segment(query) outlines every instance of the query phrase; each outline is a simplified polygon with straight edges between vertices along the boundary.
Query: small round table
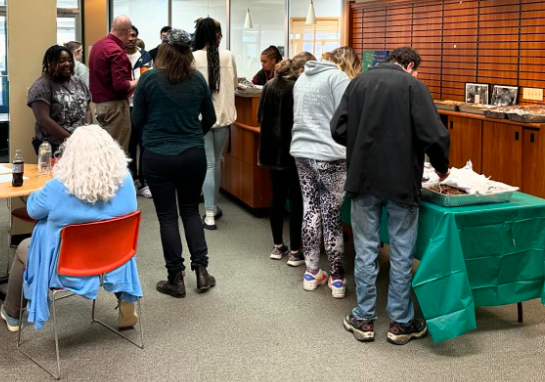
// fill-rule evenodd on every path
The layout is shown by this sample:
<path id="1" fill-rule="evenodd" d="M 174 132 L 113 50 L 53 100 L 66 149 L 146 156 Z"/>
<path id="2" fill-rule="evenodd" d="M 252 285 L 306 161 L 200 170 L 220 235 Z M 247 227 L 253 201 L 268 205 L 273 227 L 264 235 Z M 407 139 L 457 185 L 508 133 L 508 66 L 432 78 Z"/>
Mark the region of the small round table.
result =
<path id="1" fill-rule="evenodd" d="M 11 182 L 0 183 L 0 199 L 4 199 L 27 196 L 36 191 L 44 187 L 46 182 L 52 178 L 52 176 L 40 176 L 38 172 L 38 166 L 35 164 L 25 164 L 24 171 L 24 176 L 30 179 L 25 179 L 21 187 L 13 187 Z M 6 167 L 11 168 L 12 164 L 2 164 Z"/>
<path id="2" fill-rule="evenodd" d="M 24 171 L 24 177 L 29 178 L 24 180 L 22 187 L 13 187 L 11 181 L 2 183 L 0 183 L 0 199 L 10 199 L 19 197 L 24 202 L 26 202 L 24 197 L 29 195 L 43 188 L 48 180 L 52 179 L 52 176 L 40 176 L 38 172 L 38 166 L 35 164 L 25 164 Z M 11 241 L 11 232 L 12 218 L 10 215 L 9 224 L 8 241 Z M 0 277 L 0 284 L 4 284 L 7 283 L 8 275 Z M 0 299 L 5 300 L 5 292 L 0 288 Z M 3 167 L 11 168 L 12 164 L 2 164 Z M 7 267 L 9 267 L 9 253 L 8 255 Z"/>

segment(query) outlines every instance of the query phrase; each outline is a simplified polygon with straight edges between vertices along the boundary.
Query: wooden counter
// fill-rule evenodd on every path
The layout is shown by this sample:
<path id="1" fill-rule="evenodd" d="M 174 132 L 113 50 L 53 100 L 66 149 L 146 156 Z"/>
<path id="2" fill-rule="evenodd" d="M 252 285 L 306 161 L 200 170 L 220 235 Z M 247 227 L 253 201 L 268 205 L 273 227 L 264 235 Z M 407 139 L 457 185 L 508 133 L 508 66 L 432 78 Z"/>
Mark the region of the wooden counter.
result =
<path id="1" fill-rule="evenodd" d="M 472 160 L 475 171 L 490 177 L 494 180 L 518 187 L 525 193 L 545 198 L 545 124 L 525 123 L 514 122 L 506 119 L 493 119 L 480 115 L 450 111 L 440 110 L 443 122 L 451 134 L 450 166 L 459 168 L 464 166 L 468 160 Z"/>
<path id="2" fill-rule="evenodd" d="M 259 103 L 259 96 L 253 97 L 246 97 L 236 96 L 237 120 L 231 128 L 230 137 L 223 157 L 221 187 L 224 191 L 233 196 L 258 217 L 266 215 L 271 201 L 271 188 L 269 171 L 258 166 L 257 160 L 260 132 L 259 124 L 257 120 L 257 110 Z"/>

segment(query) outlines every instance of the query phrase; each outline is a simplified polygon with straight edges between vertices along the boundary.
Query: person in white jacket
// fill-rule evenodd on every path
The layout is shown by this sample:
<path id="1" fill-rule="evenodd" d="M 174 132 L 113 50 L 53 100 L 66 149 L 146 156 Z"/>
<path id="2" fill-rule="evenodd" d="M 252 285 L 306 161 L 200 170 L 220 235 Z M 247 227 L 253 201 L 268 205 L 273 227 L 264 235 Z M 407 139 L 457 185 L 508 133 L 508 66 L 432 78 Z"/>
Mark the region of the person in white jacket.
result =
<path id="1" fill-rule="evenodd" d="M 230 127 L 235 121 L 237 116 L 235 105 L 235 90 L 238 85 L 235 57 L 230 51 L 218 49 L 222 37 L 221 24 L 217 21 L 209 17 L 201 20 L 197 25 L 195 36 L 195 43 L 194 54 L 196 69 L 201 72 L 207 81 L 211 92 L 217 120 L 211 131 L 205 137 L 205 148 L 207 160 L 207 172 L 203 188 L 206 214 L 203 218 L 204 229 L 216 230 L 217 226 L 215 221 L 222 216 L 222 212 L 217 205 L 221 175 L 221 158 L 229 133 Z"/>

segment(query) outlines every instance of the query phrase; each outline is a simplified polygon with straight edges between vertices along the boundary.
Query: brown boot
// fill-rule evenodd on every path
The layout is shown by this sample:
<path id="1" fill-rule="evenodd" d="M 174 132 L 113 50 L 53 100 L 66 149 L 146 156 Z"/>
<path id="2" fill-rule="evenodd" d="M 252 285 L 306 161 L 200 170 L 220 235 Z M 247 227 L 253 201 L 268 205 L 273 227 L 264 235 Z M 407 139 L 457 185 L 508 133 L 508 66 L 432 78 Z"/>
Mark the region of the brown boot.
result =
<path id="1" fill-rule="evenodd" d="M 131 302 L 123 301 L 119 301 L 119 314 L 118 325 L 119 329 L 125 329 L 134 327 L 138 321 L 137 315 L 135 311 L 135 304 Z"/>
<path id="2" fill-rule="evenodd" d="M 157 283 L 156 289 L 161 293 L 167 294 L 173 297 L 182 298 L 186 296 L 186 291 L 184 282 L 183 277 L 183 272 L 181 272 L 176 275 L 175 279 L 171 282 L 170 280 L 161 281 Z"/>
<path id="3" fill-rule="evenodd" d="M 206 268 L 202 265 L 197 265 L 195 268 L 197 279 L 197 293 L 203 293 L 207 292 L 210 288 L 214 287 L 216 283 L 215 278 L 209 274 Z"/>

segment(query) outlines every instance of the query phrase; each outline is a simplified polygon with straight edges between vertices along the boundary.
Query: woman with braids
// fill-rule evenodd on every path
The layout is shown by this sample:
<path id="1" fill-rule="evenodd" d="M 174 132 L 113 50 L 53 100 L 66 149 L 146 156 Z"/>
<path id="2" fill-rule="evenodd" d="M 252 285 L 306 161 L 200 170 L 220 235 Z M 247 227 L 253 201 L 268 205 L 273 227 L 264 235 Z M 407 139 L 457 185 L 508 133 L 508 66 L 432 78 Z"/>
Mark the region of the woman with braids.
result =
<path id="1" fill-rule="evenodd" d="M 217 230 L 216 220 L 222 216 L 222 212 L 217 205 L 221 175 L 221 158 L 229 133 L 230 125 L 235 122 L 237 115 L 235 105 L 235 90 L 238 85 L 235 57 L 230 51 L 218 49 L 222 36 L 221 26 L 219 22 L 211 18 L 205 18 L 198 22 L 195 34 L 195 49 L 194 53 L 196 69 L 201 72 L 207 81 L 211 93 L 217 120 L 210 133 L 205 136 L 205 147 L 207 162 L 207 171 L 203 189 L 206 214 L 203 219 L 204 228 L 210 230 Z"/>
<path id="2" fill-rule="evenodd" d="M 279 260 L 289 253 L 288 266 L 299 266 L 305 263 L 304 257 L 301 249 L 301 232 L 303 213 L 303 203 L 297 170 L 294 159 L 289 153 L 292 136 L 293 122 L 293 89 L 297 79 L 304 70 L 306 62 L 317 59 L 309 52 L 301 52 L 291 59 L 287 59 L 276 65 L 276 76 L 264 86 L 258 109 L 258 121 L 261 125 L 258 161 L 259 166 L 269 169 L 272 187 L 272 199 L 270 207 L 270 223 L 274 244 L 270 255 L 270 259 Z M 283 243 L 283 230 L 285 215 L 285 207 L 288 196 L 290 203 L 289 227 L 290 237 L 290 248 Z"/>
<path id="3" fill-rule="evenodd" d="M 282 61 L 282 56 L 280 52 L 276 46 L 271 45 L 261 53 L 261 59 L 262 69 L 256 74 L 252 80 L 252 83 L 256 85 L 264 85 L 270 80 L 274 77 L 275 69 L 276 65 Z"/>
<path id="4" fill-rule="evenodd" d="M 167 280 L 159 281 L 156 288 L 159 292 L 178 298 L 186 297 L 184 265 L 181 239 L 178 224 L 178 207 L 191 257 L 191 269 L 196 272 L 197 282 L 197 292 L 205 292 L 215 285 L 215 278 L 208 273 L 208 250 L 199 211 L 200 196 L 206 173 L 206 161 L 204 137 L 216 122 L 216 117 L 207 81 L 200 72 L 194 69 L 194 60 L 191 48 L 191 36 L 183 30 L 172 29 L 165 36 L 159 49 L 154 69 L 143 73 L 136 88 L 132 118 L 133 126 L 143 132 L 144 157 L 143 162 L 144 174 L 152 195 L 159 221 L 161 238 L 168 276 Z"/>
<path id="5" fill-rule="evenodd" d="M 81 79 L 77 78 L 74 74 L 75 63 L 72 51 L 66 47 L 56 45 L 49 48 L 46 52 L 43 60 L 41 77 L 36 80 L 29 91 L 27 104 L 33 111 L 36 118 L 35 133 L 32 143 L 37 155 L 39 146 L 44 140 L 48 140 L 54 153 L 63 142 L 78 127 L 92 123 L 92 116 L 90 108 L 91 95 L 87 87 Z"/>

